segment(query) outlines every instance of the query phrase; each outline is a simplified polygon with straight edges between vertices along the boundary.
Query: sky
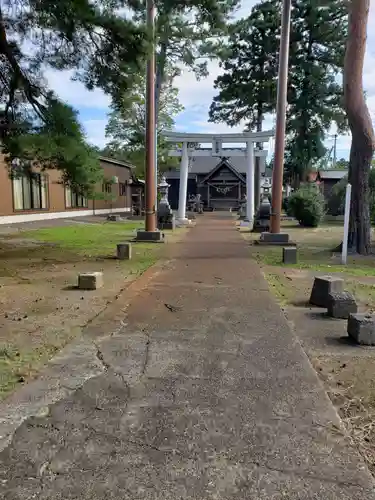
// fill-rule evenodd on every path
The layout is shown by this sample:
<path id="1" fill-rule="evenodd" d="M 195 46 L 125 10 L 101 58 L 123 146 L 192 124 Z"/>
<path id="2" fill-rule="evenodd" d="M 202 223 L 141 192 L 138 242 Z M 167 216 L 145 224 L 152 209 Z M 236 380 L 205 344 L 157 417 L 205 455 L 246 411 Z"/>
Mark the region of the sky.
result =
<path id="1" fill-rule="evenodd" d="M 230 128 L 225 123 L 215 124 L 208 122 L 208 111 L 213 98 L 216 93 L 213 84 L 215 79 L 220 73 L 220 68 L 216 62 L 209 62 L 209 76 L 197 82 L 194 73 L 184 70 L 181 76 L 175 80 L 175 85 L 179 90 L 179 98 L 185 110 L 177 116 L 175 129 L 182 132 L 222 133 L 242 131 L 242 127 Z M 62 99 L 79 111 L 79 117 L 83 125 L 90 143 L 102 147 L 106 144 L 105 129 L 110 100 L 101 90 L 87 91 L 81 83 L 72 81 L 72 72 L 59 72 L 49 71 L 46 75 L 51 86 Z M 368 30 L 368 35 L 364 74 L 364 86 L 371 115 L 375 124 L 375 2 L 371 2 Z M 347 158 L 349 153 L 351 139 L 349 135 L 339 137 L 337 143 L 337 158 Z M 243 17 L 248 15 L 252 7 L 256 4 L 258 0 L 242 0 L 241 6 L 235 17 Z M 264 129 L 274 127 L 274 121 L 271 119 L 264 124 Z M 327 149 L 333 146 L 333 138 L 329 138 L 326 142 Z"/>

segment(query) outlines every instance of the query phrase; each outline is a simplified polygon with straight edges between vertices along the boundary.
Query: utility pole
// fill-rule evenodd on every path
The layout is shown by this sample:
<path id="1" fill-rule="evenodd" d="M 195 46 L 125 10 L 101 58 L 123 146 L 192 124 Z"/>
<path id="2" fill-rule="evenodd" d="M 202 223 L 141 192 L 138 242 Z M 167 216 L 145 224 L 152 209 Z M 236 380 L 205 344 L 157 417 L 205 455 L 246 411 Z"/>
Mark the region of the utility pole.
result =
<path id="1" fill-rule="evenodd" d="M 337 154 L 337 139 L 338 135 L 336 133 L 334 136 L 333 157 L 332 168 L 336 168 Z"/>
<path id="2" fill-rule="evenodd" d="M 290 25 L 291 11 L 291 0 L 283 0 L 282 19 L 279 58 L 277 97 L 276 128 L 275 137 L 275 152 L 272 185 L 272 202 L 271 225 L 271 233 L 280 233 L 281 223 L 282 196 L 285 143 L 286 114 L 287 100 L 288 66 L 289 54 Z"/>
<path id="3" fill-rule="evenodd" d="M 150 52 L 147 64 L 146 87 L 146 170 L 146 180 L 145 187 L 146 191 L 145 202 L 145 226 L 146 232 L 156 232 L 156 190 L 155 167 L 156 150 L 155 131 L 155 49 L 154 45 L 155 25 L 155 7 L 154 0 L 147 0 L 146 6 L 147 8 L 147 25 L 149 36 L 152 37 L 152 49 Z"/>

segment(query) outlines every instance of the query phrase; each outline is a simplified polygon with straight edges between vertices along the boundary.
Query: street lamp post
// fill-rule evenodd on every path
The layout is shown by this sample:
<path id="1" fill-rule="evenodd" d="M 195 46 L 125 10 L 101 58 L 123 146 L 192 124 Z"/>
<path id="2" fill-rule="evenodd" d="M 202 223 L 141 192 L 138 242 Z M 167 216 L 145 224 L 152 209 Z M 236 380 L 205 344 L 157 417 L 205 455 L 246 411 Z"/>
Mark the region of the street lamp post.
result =
<path id="1" fill-rule="evenodd" d="M 282 20 L 279 59 L 276 120 L 275 147 L 274 165 L 272 183 L 272 203 L 271 226 L 271 233 L 280 233 L 281 223 L 282 196 L 285 143 L 286 114 L 287 100 L 288 68 L 290 29 L 291 7 L 291 0 L 283 0 Z"/>

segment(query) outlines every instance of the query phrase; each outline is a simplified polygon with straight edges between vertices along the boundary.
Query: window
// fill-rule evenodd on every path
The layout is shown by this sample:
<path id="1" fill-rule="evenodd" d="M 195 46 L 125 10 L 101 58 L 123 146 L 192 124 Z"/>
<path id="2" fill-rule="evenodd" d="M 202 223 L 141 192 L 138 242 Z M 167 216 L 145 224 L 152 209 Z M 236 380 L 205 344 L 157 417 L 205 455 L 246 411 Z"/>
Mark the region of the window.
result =
<path id="1" fill-rule="evenodd" d="M 68 186 L 66 186 L 65 189 L 65 204 L 66 208 L 85 208 L 88 206 L 88 202 L 87 198 L 80 193 Z"/>
<path id="2" fill-rule="evenodd" d="M 126 194 L 126 183 L 119 183 L 119 196 L 126 196 L 127 192 Z"/>
<path id="3" fill-rule="evenodd" d="M 26 174 L 12 178 L 13 194 L 13 198 L 14 210 L 44 210 L 48 208 L 48 175 L 37 173 Z"/>
<path id="4" fill-rule="evenodd" d="M 103 183 L 102 187 L 102 191 L 107 193 L 111 193 L 112 191 L 112 184 L 107 182 L 106 182 L 104 183 Z"/>

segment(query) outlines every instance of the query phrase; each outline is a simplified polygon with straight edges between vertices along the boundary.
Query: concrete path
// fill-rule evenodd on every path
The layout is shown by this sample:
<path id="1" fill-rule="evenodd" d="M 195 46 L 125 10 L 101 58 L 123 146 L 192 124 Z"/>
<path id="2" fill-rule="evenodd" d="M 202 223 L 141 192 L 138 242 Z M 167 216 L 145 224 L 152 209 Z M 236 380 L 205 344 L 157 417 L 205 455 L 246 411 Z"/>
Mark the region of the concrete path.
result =
<path id="1" fill-rule="evenodd" d="M 176 257 L 131 304 L 128 310 L 127 325 L 122 331 L 97 343 L 96 355 L 104 370 L 102 374 L 92 378 L 70 396 L 51 406 L 43 416 L 30 418 L 18 429 L 9 445 L 0 455 L 0 498 L 8 500 L 49 499 L 183 500 L 334 499 L 375 499 L 374 482 L 344 430 L 312 367 L 271 296 L 256 264 L 249 260 L 245 242 L 235 230 L 232 219 L 219 214 L 205 214 L 178 249 Z"/>

